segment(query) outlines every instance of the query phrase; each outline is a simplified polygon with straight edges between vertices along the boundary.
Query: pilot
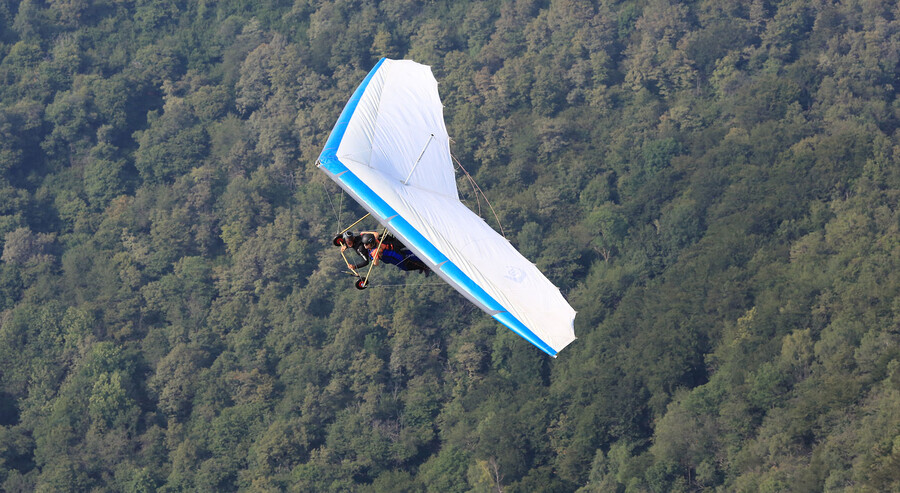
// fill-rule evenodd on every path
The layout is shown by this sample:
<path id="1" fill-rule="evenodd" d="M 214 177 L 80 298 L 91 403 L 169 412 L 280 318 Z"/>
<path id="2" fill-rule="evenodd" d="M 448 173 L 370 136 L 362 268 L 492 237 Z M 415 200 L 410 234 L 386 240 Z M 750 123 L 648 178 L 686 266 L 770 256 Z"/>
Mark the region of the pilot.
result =
<path id="1" fill-rule="evenodd" d="M 373 258 L 376 266 L 380 260 L 393 265 L 404 271 L 417 271 L 428 276 L 431 271 L 419 258 L 397 239 L 388 233 L 379 246 L 380 234 L 374 231 L 367 231 L 356 235 L 351 232 L 346 232 L 342 235 L 335 238 L 334 243 L 341 246 L 342 251 L 349 249 L 356 253 L 360 259 L 349 264 L 355 269 L 365 267 Z"/>

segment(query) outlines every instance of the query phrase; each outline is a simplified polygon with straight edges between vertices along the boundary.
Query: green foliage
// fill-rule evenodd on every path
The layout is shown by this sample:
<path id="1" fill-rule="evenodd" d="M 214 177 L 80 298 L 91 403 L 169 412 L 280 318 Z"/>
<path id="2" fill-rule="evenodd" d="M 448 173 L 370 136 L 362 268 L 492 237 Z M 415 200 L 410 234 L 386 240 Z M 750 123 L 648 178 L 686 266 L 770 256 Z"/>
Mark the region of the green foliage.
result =
<path id="1" fill-rule="evenodd" d="M 196 125 L 197 120 L 183 100 L 172 98 L 164 106 L 162 115 L 155 113 L 148 114 L 149 128 L 135 136 L 140 146 L 135 153 L 134 164 L 143 179 L 152 182 L 169 180 L 186 173 L 200 164 L 199 161 L 205 156 L 208 144 L 208 133 L 200 126 Z"/>
<path id="2" fill-rule="evenodd" d="M 900 156 L 896 2 L 533 1 L 475 2 L 94 1 L 0 1 L 0 488 L 4 491 L 811 491 L 892 491 L 900 488 L 900 276 Z M 375 274 L 384 288 L 355 291 L 330 246 L 330 236 L 360 209 L 335 192 L 313 165 L 344 103 L 371 66 L 383 55 L 431 64 L 439 83 L 453 152 L 488 195 L 510 241 L 556 283 L 575 307 L 577 340 L 552 361 L 438 282 L 381 270 Z M 460 195 L 474 210 L 484 206 L 461 179 Z"/>

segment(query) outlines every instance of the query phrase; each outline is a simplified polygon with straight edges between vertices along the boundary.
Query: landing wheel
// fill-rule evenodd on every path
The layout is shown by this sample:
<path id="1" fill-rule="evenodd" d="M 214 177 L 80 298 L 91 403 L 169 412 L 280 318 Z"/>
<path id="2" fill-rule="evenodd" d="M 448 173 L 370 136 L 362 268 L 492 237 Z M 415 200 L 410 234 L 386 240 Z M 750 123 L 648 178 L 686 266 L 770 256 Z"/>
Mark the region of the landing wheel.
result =
<path id="1" fill-rule="evenodd" d="M 355 286 L 358 290 L 362 290 L 364 289 L 368 286 L 365 280 L 363 279 L 359 279 L 355 282 Z"/>

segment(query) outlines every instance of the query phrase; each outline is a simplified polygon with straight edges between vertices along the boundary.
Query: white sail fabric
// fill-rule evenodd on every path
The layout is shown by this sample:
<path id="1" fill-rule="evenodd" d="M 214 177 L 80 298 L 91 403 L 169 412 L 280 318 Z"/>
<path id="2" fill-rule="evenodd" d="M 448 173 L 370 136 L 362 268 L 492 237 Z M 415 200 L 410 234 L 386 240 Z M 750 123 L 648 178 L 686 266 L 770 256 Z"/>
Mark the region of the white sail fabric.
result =
<path id="1" fill-rule="evenodd" d="M 346 107 L 320 157 L 320 166 L 435 272 L 482 309 L 549 354 L 554 355 L 574 339 L 574 311 L 555 286 L 505 239 L 459 201 L 455 177 L 437 84 L 429 67 L 412 62 L 382 59 L 360 86 Z"/>

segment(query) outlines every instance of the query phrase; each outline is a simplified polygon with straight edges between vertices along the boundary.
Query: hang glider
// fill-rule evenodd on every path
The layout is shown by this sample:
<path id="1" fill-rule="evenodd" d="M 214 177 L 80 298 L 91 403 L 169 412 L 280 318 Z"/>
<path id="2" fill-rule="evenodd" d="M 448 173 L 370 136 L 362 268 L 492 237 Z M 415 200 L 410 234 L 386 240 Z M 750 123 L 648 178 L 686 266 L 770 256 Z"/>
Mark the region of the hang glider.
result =
<path id="1" fill-rule="evenodd" d="M 442 279 L 492 317 L 553 357 L 574 339 L 574 311 L 557 288 L 536 267 L 477 215 L 460 202 L 437 83 L 429 67 L 412 61 L 381 59 L 364 79 L 345 106 L 318 160 L 318 166 Z"/>

